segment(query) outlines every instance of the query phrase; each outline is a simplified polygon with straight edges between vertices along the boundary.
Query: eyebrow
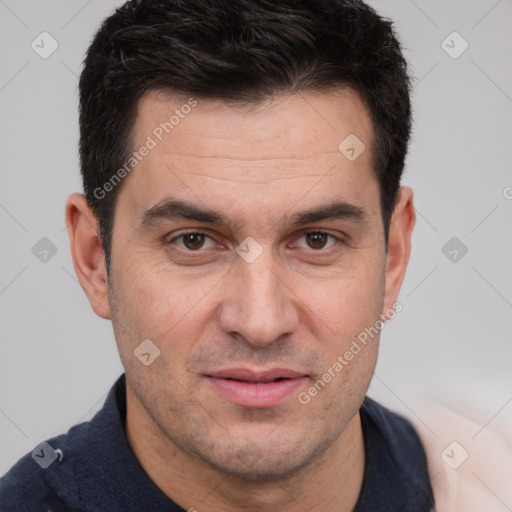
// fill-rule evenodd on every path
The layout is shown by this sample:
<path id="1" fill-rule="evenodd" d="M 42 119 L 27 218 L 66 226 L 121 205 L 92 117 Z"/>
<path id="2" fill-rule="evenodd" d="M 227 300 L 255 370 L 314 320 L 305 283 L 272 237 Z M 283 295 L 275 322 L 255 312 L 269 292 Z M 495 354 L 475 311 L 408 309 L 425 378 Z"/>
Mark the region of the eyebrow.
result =
<path id="1" fill-rule="evenodd" d="M 354 221 L 365 225 L 368 222 L 369 216 L 363 208 L 345 201 L 336 201 L 329 204 L 315 207 L 305 211 L 296 213 L 291 217 L 289 223 L 294 226 L 328 220 L 345 220 Z"/>
<path id="2" fill-rule="evenodd" d="M 169 199 L 164 199 L 163 201 L 148 209 L 141 215 L 140 228 L 149 228 L 165 221 L 172 221 L 181 218 L 214 225 L 223 225 L 235 229 L 239 224 L 229 219 L 220 213 L 210 209 L 197 206 L 186 201 Z"/>
<path id="3" fill-rule="evenodd" d="M 186 201 L 170 199 L 165 199 L 142 213 L 140 224 L 140 229 L 150 228 L 163 222 L 179 219 L 186 219 L 214 225 L 224 226 L 234 231 L 239 230 L 241 226 L 240 222 L 228 218 L 221 213 Z M 363 208 L 345 201 L 336 201 L 323 205 L 289 215 L 285 215 L 280 223 L 289 224 L 295 226 L 327 220 L 348 220 L 363 224 L 367 224 L 369 216 Z"/>

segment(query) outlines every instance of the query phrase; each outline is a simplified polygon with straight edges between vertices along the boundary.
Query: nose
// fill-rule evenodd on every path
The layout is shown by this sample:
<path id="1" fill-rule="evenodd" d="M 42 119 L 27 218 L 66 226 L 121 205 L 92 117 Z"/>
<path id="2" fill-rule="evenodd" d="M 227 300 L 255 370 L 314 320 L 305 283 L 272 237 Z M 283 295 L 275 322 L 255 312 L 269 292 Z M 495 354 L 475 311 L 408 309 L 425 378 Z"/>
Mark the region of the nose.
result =
<path id="1" fill-rule="evenodd" d="M 297 299 L 293 292 L 279 275 L 283 273 L 272 260 L 272 255 L 264 252 L 256 261 L 248 263 L 240 258 L 230 273 L 225 287 L 226 293 L 220 309 L 219 320 L 221 330 L 232 336 L 242 336 L 249 343 L 255 347 L 266 347 L 283 336 L 293 333 L 299 324 L 298 310 L 295 304 Z"/>

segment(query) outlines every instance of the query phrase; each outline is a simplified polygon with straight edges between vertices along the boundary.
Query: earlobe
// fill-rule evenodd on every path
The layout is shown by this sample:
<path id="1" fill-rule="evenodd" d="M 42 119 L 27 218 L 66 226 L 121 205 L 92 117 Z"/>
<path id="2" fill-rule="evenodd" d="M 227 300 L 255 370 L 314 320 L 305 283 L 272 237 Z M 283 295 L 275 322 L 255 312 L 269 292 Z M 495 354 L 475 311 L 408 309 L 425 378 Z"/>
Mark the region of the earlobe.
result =
<path id="1" fill-rule="evenodd" d="M 385 290 L 382 315 L 383 320 L 387 320 L 397 301 L 398 294 L 404 279 L 411 249 L 411 238 L 416 219 L 413 201 L 413 191 L 408 187 L 401 187 L 399 193 L 399 199 L 393 214 L 390 225 L 388 243 L 387 260 L 385 274 Z"/>
<path id="2" fill-rule="evenodd" d="M 88 205 L 85 198 L 82 194 L 74 193 L 68 199 L 66 205 L 66 222 L 70 239 L 70 246 L 74 267 L 79 281 L 95 313 L 106 319 L 111 319 L 108 298 L 107 275 L 104 255 L 99 234 L 98 222 L 96 217 Z"/>

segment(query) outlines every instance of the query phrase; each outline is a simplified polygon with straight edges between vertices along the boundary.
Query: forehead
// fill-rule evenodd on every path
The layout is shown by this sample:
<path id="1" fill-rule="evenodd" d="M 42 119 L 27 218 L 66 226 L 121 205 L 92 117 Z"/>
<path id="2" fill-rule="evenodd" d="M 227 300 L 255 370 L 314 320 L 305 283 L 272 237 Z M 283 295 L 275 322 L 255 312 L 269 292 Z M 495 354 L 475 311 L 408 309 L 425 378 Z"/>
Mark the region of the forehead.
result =
<path id="1" fill-rule="evenodd" d="M 130 174 L 120 196 L 127 196 L 133 211 L 142 211 L 170 195 L 196 200 L 218 209 L 222 205 L 242 208 L 246 197 L 266 208 L 291 206 L 287 203 L 314 187 L 315 193 L 309 195 L 311 200 L 331 192 L 339 197 L 369 194 L 377 185 L 372 172 L 372 127 L 369 115 L 359 95 L 350 88 L 336 91 L 282 96 L 253 105 L 244 105 L 157 92 L 148 93 L 139 101 L 132 136 L 134 150 L 151 147 Z M 355 161 L 343 154 L 347 139 L 350 147 L 356 139 L 357 151 L 366 148 Z M 226 198 L 232 198 L 232 203 L 226 204 Z"/>
<path id="2" fill-rule="evenodd" d="M 248 161 L 252 155 L 256 161 L 260 155 L 269 158 L 307 158 L 319 153 L 338 151 L 338 145 L 345 136 L 354 133 L 371 145 L 372 127 L 367 110 L 358 93 L 349 87 L 321 93 L 302 93 L 278 96 L 252 105 L 174 95 L 153 91 L 145 95 L 139 100 L 136 119 L 133 130 L 134 139 L 137 144 L 143 144 L 146 135 L 152 135 L 158 144 L 176 152 L 201 156 L 222 156 L 222 151 L 229 151 L 230 157 Z"/>

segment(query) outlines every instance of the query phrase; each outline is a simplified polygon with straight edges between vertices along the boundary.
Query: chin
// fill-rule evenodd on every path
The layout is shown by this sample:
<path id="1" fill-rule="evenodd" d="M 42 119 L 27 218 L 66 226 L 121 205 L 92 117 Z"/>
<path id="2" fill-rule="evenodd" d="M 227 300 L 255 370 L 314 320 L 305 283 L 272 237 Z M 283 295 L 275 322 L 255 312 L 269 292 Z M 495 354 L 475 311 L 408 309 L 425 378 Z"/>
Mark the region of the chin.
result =
<path id="1" fill-rule="evenodd" d="M 270 443 L 265 444 L 264 438 L 260 443 L 249 442 L 238 447 L 226 447 L 218 457 L 212 457 L 211 453 L 206 457 L 202 457 L 214 470 L 227 476 L 249 482 L 268 482 L 288 479 L 295 476 L 312 463 L 320 454 L 324 452 L 327 446 L 305 446 L 303 442 L 299 441 L 294 445 L 282 446 L 277 447 Z"/>

